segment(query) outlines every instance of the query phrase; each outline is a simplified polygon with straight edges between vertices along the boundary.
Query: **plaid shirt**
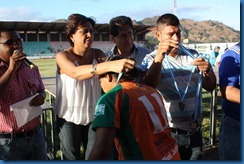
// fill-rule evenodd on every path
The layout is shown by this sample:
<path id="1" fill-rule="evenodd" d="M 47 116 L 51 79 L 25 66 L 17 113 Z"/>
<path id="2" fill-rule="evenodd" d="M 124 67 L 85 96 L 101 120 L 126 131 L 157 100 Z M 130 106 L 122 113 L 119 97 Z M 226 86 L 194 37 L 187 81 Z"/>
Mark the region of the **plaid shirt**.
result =
<path id="1" fill-rule="evenodd" d="M 3 95 L 0 99 L 0 133 L 14 133 L 27 132 L 33 129 L 40 124 L 40 120 L 38 116 L 18 129 L 17 124 L 13 111 L 10 111 L 10 105 L 27 98 L 45 89 L 37 67 L 31 69 L 24 64 L 22 62 L 18 70 L 16 71 L 5 89 L 1 91 Z M 7 64 L 0 60 L 0 77 L 2 77 L 5 72 L 6 72 L 8 68 Z"/>

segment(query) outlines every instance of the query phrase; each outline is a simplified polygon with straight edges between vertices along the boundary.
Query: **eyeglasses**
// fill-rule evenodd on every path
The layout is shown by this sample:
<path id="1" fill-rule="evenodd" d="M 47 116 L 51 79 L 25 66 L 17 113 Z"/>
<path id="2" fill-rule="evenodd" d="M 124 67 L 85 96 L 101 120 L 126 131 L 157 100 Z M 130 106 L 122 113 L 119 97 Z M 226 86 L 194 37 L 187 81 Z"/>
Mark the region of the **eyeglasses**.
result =
<path id="1" fill-rule="evenodd" d="M 0 42 L 0 44 L 8 45 L 9 46 L 15 44 L 20 45 L 22 43 L 23 39 L 22 38 L 19 38 L 15 39 L 10 39 L 4 42 Z"/>

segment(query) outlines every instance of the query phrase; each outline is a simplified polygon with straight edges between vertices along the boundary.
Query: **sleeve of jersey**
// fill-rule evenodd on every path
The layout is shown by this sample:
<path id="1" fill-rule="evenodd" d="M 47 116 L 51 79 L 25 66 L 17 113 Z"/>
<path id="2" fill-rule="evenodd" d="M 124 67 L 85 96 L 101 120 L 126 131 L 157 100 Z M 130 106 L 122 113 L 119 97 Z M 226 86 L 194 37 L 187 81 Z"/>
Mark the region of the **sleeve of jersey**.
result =
<path id="1" fill-rule="evenodd" d="M 237 86 L 239 83 L 239 77 L 240 71 L 239 73 L 239 68 L 238 64 L 233 56 L 229 55 L 228 56 L 224 56 L 221 62 L 221 64 L 219 68 L 220 86 Z"/>
<path id="2" fill-rule="evenodd" d="M 114 127 L 119 128 L 120 116 L 119 111 L 118 113 L 119 107 L 119 95 L 121 95 L 117 92 L 108 92 L 108 93 L 102 96 L 99 100 L 96 106 L 95 110 L 95 114 L 93 123 L 92 128 L 94 130 L 99 127 Z"/>
<path id="3" fill-rule="evenodd" d="M 145 69 L 149 69 L 152 64 L 154 60 L 155 54 L 154 53 L 156 52 L 153 52 L 145 56 L 141 64 L 141 67 Z"/>

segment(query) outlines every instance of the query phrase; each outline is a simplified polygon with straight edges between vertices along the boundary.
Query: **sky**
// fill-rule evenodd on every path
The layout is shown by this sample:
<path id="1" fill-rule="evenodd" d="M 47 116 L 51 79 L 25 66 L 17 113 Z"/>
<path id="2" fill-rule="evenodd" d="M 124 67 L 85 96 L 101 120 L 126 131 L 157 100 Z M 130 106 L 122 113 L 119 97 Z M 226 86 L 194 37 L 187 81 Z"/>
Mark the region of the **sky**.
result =
<path id="1" fill-rule="evenodd" d="M 155 16 L 159 16 L 165 13 L 174 13 L 174 0 L 0 0 L 0 21 L 25 21 L 46 22 L 50 22 L 59 19 L 67 19 L 68 16 L 73 13 L 79 13 L 89 17 L 91 16 L 95 17 L 97 23 L 108 23 L 110 19 L 116 16 L 123 15 L 129 16 L 134 20 L 139 21 L 145 18 L 150 18 Z M 220 22 L 237 30 L 240 30 L 240 15 L 241 13 L 240 8 L 241 0 L 176 0 L 177 7 L 176 14 L 180 19 L 190 19 L 197 21 L 211 20 Z"/>
<path id="2" fill-rule="evenodd" d="M 174 13 L 181 19 L 190 19 L 197 21 L 211 20 L 220 22 L 237 30 L 240 30 L 240 0 L 176 0 L 177 10 L 174 10 L 174 0 L 0 0 L 0 21 L 25 21 L 46 22 L 50 22 L 59 19 L 67 19 L 68 16 L 73 13 L 79 13 L 89 17 L 95 17 L 97 23 L 108 23 L 110 19 L 116 16 L 123 15 L 129 16 L 134 20 L 139 21 L 145 18 L 151 18 L 155 16 L 159 16 L 165 13 Z"/>

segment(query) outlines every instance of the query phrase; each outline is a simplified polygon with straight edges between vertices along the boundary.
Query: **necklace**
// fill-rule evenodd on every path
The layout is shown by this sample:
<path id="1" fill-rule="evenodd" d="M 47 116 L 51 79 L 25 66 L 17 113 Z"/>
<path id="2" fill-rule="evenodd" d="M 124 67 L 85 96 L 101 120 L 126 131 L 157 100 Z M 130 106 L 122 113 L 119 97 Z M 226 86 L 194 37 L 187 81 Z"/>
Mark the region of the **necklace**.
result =
<path id="1" fill-rule="evenodd" d="M 184 92 L 183 91 L 183 96 L 180 91 L 177 83 L 173 72 L 172 70 L 172 66 L 170 64 L 169 59 L 167 53 L 165 56 L 167 67 L 169 68 L 172 78 L 174 82 L 175 88 L 179 96 L 180 100 L 180 102 L 178 102 L 179 109 L 182 111 L 183 109 L 184 111 L 185 106 L 184 102 L 183 104 L 184 99 L 189 87 L 190 82 L 192 78 L 192 76 L 195 70 L 196 66 L 193 66 L 191 72 L 190 76 L 188 80 L 187 85 Z"/>

